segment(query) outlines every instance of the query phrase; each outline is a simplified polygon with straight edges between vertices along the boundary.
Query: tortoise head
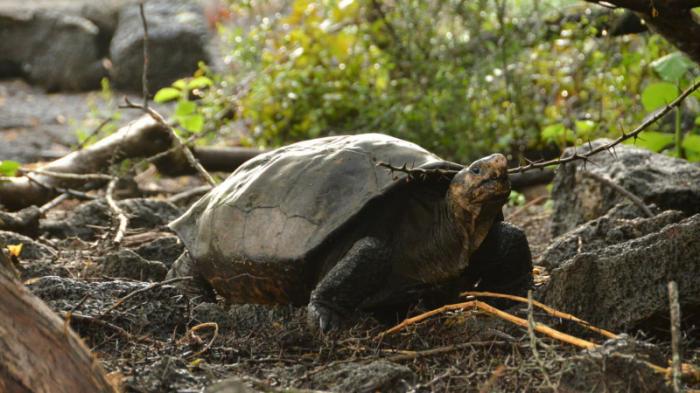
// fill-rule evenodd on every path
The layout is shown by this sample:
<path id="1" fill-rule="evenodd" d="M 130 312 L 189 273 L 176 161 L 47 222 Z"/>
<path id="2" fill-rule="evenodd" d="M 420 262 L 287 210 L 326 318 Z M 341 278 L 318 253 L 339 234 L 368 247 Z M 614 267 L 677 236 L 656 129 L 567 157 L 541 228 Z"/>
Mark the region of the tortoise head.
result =
<path id="1" fill-rule="evenodd" d="M 472 252 L 480 245 L 491 227 L 495 219 L 499 214 L 510 193 L 511 188 L 507 172 L 507 158 L 501 154 L 493 154 L 476 161 L 456 174 L 452 180 L 447 193 L 448 204 L 451 208 L 453 216 L 459 226 L 465 231 L 465 235 L 469 240 L 469 247 Z"/>

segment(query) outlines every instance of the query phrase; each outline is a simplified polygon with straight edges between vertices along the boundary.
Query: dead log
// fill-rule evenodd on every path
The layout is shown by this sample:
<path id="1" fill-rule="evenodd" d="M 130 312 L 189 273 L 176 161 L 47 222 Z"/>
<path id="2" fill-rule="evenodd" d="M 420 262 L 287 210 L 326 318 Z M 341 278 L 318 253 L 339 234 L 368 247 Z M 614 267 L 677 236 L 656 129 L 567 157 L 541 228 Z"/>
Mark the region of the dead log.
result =
<path id="1" fill-rule="evenodd" d="M 40 168 L 43 171 L 61 173 L 83 174 L 101 172 L 105 171 L 111 164 L 116 163 L 125 158 L 145 157 L 153 155 L 166 150 L 170 147 L 171 141 L 169 132 L 149 116 L 143 116 L 123 127 L 113 134 L 81 150 L 73 152 Z M 51 199 L 59 193 L 61 189 L 89 189 L 104 185 L 107 181 L 82 178 L 66 178 L 37 173 L 31 173 L 21 177 L 12 178 L 0 182 L 0 204 L 9 209 L 14 210 L 33 205 L 38 206 Z"/>
<path id="2" fill-rule="evenodd" d="M 77 335 L 39 299 L 30 293 L 8 268 L 11 263 L 5 252 L 0 252 L 0 320 L 0 391 L 10 393 L 30 393 L 117 392 L 106 379 L 103 369 Z"/>
<path id="3" fill-rule="evenodd" d="M 234 147 L 193 147 L 192 151 L 195 157 L 202 165 L 206 170 L 214 172 L 232 172 L 246 161 L 266 151 L 254 148 Z M 184 154 L 180 153 L 167 155 L 155 163 L 160 173 L 170 176 L 174 176 L 197 173 L 187 161 Z"/>

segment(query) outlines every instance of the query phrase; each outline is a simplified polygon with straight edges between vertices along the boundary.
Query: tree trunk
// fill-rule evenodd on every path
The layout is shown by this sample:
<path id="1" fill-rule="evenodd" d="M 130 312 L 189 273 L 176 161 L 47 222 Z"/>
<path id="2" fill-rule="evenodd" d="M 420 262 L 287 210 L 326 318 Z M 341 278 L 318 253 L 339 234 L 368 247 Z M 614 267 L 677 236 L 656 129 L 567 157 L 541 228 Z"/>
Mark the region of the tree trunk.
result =
<path id="1" fill-rule="evenodd" d="M 637 12 L 640 16 L 653 30 L 661 35 L 691 58 L 696 63 L 700 64 L 700 17 L 691 10 L 700 6 L 700 0 L 657 0 L 653 1 L 645 0 L 606 0 L 605 3 Z M 604 3 L 599 0 L 586 0 L 592 3 Z"/>

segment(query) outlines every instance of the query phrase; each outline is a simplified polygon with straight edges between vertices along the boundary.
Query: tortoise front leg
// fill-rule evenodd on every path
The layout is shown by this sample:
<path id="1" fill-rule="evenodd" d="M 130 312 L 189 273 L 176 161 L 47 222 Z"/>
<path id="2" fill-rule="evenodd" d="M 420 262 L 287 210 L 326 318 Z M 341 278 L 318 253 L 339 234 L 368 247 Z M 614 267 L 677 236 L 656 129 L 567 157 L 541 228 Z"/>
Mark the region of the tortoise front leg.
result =
<path id="1" fill-rule="evenodd" d="M 491 229 L 482 244 L 471 257 L 469 266 L 462 276 L 477 283 L 475 290 L 480 291 L 489 291 L 524 296 L 532 286 L 533 279 L 532 274 L 532 260 L 528 242 L 524 232 L 513 225 L 503 222 L 496 222 Z M 468 290 L 468 288 L 461 288 L 461 290 Z"/>
<path id="2" fill-rule="evenodd" d="M 312 328 L 319 328 L 323 333 L 339 326 L 342 316 L 346 315 L 357 307 L 365 299 L 378 291 L 386 280 L 391 268 L 390 260 L 391 250 L 384 242 L 376 238 L 368 237 L 357 241 L 347 253 L 338 262 L 318 284 L 311 294 L 308 308 L 307 321 Z"/>

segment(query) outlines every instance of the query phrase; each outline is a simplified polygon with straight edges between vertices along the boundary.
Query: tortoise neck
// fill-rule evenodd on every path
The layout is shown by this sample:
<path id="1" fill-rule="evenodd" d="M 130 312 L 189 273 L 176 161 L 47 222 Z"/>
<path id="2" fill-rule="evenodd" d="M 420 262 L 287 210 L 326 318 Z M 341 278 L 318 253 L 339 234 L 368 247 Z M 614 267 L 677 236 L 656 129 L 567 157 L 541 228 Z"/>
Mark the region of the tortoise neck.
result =
<path id="1" fill-rule="evenodd" d="M 465 205 L 455 202 L 455 198 L 451 197 L 448 192 L 445 205 L 446 209 L 445 215 L 447 220 L 451 221 L 452 230 L 460 235 L 463 243 L 463 247 L 467 258 L 480 246 L 488 233 L 500 211 L 501 207 L 497 204 L 482 204 L 478 203 Z"/>

